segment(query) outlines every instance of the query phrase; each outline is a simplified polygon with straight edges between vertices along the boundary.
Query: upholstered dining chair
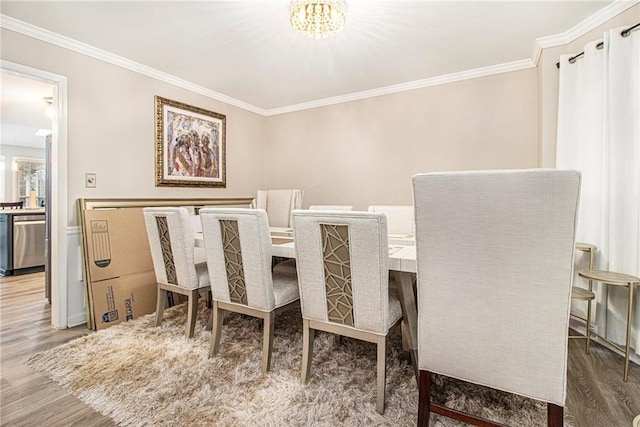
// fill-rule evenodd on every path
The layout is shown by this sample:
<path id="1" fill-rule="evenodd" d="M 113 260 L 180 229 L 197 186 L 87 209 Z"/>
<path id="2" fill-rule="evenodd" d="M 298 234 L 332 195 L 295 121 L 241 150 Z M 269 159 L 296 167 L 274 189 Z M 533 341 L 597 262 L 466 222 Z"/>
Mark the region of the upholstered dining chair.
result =
<path id="1" fill-rule="evenodd" d="M 145 221 L 158 288 L 155 326 L 161 325 L 164 309 L 167 302 L 167 293 L 171 292 L 187 296 L 188 300 L 188 308 L 186 333 L 189 338 L 193 336 L 196 324 L 199 291 L 209 291 L 210 285 L 206 262 L 195 263 L 194 255 L 194 233 L 189 213 L 185 207 L 150 207 L 142 209 Z"/>
<path id="2" fill-rule="evenodd" d="M 418 294 L 418 330 L 419 400 L 418 425 L 428 426 L 430 411 L 467 422 L 486 422 L 488 426 L 496 423 L 467 414 L 455 413 L 430 401 L 431 373 L 438 374 L 547 402 L 549 426 L 562 426 L 566 391 L 567 341 L 577 210 L 580 185 L 580 172 L 538 169 L 524 170 L 419 174 L 412 177 L 416 219 L 416 235 Z"/>
<path id="3" fill-rule="evenodd" d="M 266 211 L 270 227 L 291 227 L 291 212 L 295 209 L 302 209 L 304 191 L 295 189 L 281 189 L 279 190 L 258 190 L 256 197 L 251 203 L 250 207 L 256 209 L 262 209 Z"/>
<path id="4" fill-rule="evenodd" d="M 377 391 L 376 408 L 379 413 L 384 413 L 386 373 L 386 342 L 390 329 L 399 324 L 402 315 L 400 303 L 396 293 L 389 290 L 387 227 L 385 215 L 362 212 L 348 212 L 295 210 L 293 214 L 295 246 L 303 323 L 303 354 L 301 378 L 302 383 L 306 383 L 310 373 L 315 330 L 333 333 L 377 344 Z"/>
<path id="5" fill-rule="evenodd" d="M 273 270 L 275 272 L 287 274 L 297 274 L 296 265 L 295 259 L 289 259 L 278 262 L 274 265 Z M 353 206 L 347 205 L 310 205 L 308 210 L 335 211 L 353 211 Z"/>
<path id="6" fill-rule="evenodd" d="M 410 235 L 414 235 L 414 208 L 410 205 L 373 205 L 368 207 L 368 212 L 383 213 L 387 216 L 388 230 L 388 234 Z"/>
<path id="7" fill-rule="evenodd" d="M 271 273 L 271 241 L 266 211 L 258 209 L 203 208 L 200 212 L 207 261 L 212 288 L 213 312 L 212 340 L 210 350 L 210 358 L 218 353 L 225 311 L 235 312 L 263 319 L 263 350 L 262 369 L 265 373 L 270 369 L 275 314 L 296 304 L 299 299 L 298 283 L 295 275 Z"/>

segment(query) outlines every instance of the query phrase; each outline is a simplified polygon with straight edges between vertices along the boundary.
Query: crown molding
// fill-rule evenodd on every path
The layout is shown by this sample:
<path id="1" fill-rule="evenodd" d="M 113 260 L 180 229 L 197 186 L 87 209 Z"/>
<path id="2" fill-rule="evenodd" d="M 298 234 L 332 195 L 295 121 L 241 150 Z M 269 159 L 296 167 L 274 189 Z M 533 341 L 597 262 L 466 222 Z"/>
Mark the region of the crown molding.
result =
<path id="1" fill-rule="evenodd" d="M 27 23 L 5 15 L 0 14 L 0 27 L 70 50 L 92 57 L 202 95 L 263 116 L 271 116 L 391 94 L 471 79 L 536 67 L 543 49 L 567 44 L 637 4 L 640 0 L 617 0 L 564 33 L 538 38 L 534 41 L 530 59 L 526 59 L 429 78 L 333 97 L 271 109 L 264 109 L 203 87 L 188 81 L 78 41 Z"/>
<path id="2" fill-rule="evenodd" d="M 264 116 L 270 116 L 369 98 L 470 79 L 529 68 L 535 66 L 529 59 L 491 66 L 425 79 L 354 93 L 271 109 L 264 109 L 211 90 L 155 69 L 130 60 L 76 40 L 41 28 L 5 15 L 0 14 L 0 27 L 106 62 L 173 85 Z"/>
<path id="3" fill-rule="evenodd" d="M 542 53 L 542 48 L 539 43 L 538 45 L 537 40 L 535 41 L 533 45 L 531 53 L 531 61 L 534 66 L 537 66 L 541 55 Z"/>
<path id="4" fill-rule="evenodd" d="M 428 87 L 443 84 L 530 68 L 537 66 L 543 49 L 567 44 L 606 22 L 617 15 L 638 4 L 640 0 L 617 0 L 564 33 L 538 38 L 534 42 L 531 53 L 530 59 L 517 61 L 420 80 L 381 88 L 334 97 L 288 106 L 266 110 L 266 115 L 270 116 L 358 100 L 373 97 Z"/>
<path id="5" fill-rule="evenodd" d="M 202 95 L 261 115 L 265 116 L 265 110 L 261 108 L 206 88 L 188 81 L 158 70 L 127 59 L 109 52 L 50 31 L 2 14 L 0 14 L 0 27 L 88 56 L 129 70 Z"/>
<path id="6" fill-rule="evenodd" d="M 537 38 L 534 44 L 532 55 L 532 61 L 537 65 L 541 50 L 547 48 L 559 46 L 567 44 L 573 41 L 606 22 L 621 13 L 638 4 L 640 0 L 617 0 L 567 31 L 556 35 Z"/>
<path id="7" fill-rule="evenodd" d="M 348 102 L 374 97 L 418 89 L 460 81 L 531 68 L 535 66 L 530 59 L 522 60 L 455 73 L 393 85 L 375 89 L 322 99 L 314 101 L 266 110 L 266 115 L 270 116 L 336 104 Z"/>

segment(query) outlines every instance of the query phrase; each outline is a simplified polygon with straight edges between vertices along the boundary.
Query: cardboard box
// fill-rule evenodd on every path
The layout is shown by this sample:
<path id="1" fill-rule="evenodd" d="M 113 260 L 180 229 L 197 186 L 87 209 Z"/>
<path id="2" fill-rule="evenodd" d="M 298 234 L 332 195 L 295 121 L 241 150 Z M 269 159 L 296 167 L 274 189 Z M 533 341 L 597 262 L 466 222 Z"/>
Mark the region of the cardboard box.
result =
<path id="1" fill-rule="evenodd" d="M 124 276 L 92 283 L 93 307 L 95 329 L 100 330 L 119 323 L 132 320 L 146 314 L 155 312 L 156 307 L 157 289 L 155 274 L 151 271 L 143 273 Z"/>
<path id="2" fill-rule="evenodd" d="M 84 210 L 85 235 L 87 240 L 88 264 L 90 280 L 93 282 L 148 271 L 153 271 L 153 266 L 144 219 L 141 208 L 123 208 L 125 209 L 102 210 Z"/>
<path id="3" fill-rule="evenodd" d="M 87 303 L 87 325 L 90 329 L 99 330 L 155 311 L 157 296 L 157 286 L 142 208 L 123 208 L 104 210 L 83 210 L 83 241 L 85 260 Z"/>

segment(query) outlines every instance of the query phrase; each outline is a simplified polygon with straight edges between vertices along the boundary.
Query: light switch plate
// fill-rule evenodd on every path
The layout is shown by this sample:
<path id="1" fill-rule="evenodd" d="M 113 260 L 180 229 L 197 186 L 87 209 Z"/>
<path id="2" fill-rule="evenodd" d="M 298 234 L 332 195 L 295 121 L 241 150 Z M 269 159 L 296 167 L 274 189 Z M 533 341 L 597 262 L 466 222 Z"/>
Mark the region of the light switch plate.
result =
<path id="1" fill-rule="evenodd" d="M 96 188 L 96 174 L 94 173 L 85 173 L 85 187 L 88 188 Z"/>

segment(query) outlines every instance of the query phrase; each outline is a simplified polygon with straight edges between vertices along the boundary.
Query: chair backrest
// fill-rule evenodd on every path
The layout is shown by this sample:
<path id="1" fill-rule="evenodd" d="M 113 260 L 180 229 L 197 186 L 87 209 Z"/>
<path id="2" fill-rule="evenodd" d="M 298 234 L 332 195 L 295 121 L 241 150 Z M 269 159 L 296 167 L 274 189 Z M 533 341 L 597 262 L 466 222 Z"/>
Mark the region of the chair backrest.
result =
<path id="1" fill-rule="evenodd" d="M 418 289 L 418 352 L 421 369 L 564 406 L 566 388 L 567 337 L 573 265 L 576 220 L 580 183 L 578 171 L 539 170 L 521 170 L 421 174 L 413 176 L 414 201 L 416 216 L 416 237 Z"/>
<path id="2" fill-rule="evenodd" d="M 386 220 L 385 215 L 362 212 L 348 212 L 295 210 L 293 213 L 294 237 L 302 314 L 302 318 L 350 326 L 358 329 L 385 335 L 388 331 L 388 250 Z"/>
<path id="3" fill-rule="evenodd" d="M 143 209 L 143 213 L 150 246 L 153 263 L 157 281 L 174 285 L 187 289 L 198 289 L 198 281 L 194 261 L 194 234 L 188 209 L 181 207 L 150 207 Z"/>
<path id="4" fill-rule="evenodd" d="M 342 211 L 353 211 L 353 206 L 347 205 L 310 205 L 308 210 L 320 210 L 327 211 L 325 210 Z"/>
<path id="5" fill-rule="evenodd" d="M 206 252 L 206 256 L 213 296 L 215 300 L 240 304 L 261 310 L 271 311 L 275 306 L 271 268 L 271 242 L 266 211 L 258 209 L 217 208 L 202 208 L 200 213 Z"/>
<path id="6" fill-rule="evenodd" d="M 201 221 L 199 215 L 191 215 L 190 213 L 190 218 L 192 226 L 192 228 L 195 233 L 203 231 L 202 230 L 201 225 Z"/>
<path id="7" fill-rule="evenodd" d="M 375 205 L 373 206 L 369 206 L 368 211 L 370 212 L 383 213 L 387 216 L 388 228 L 388 234 L 399 234 L 410 235 L 414 234 L 414 208 L 410 205 L 400 205 L 396 206 L 390 205 Z"/>
<path id="8" fill-rule="evenodd" d="M 258 190 L 256 198 L 252 202 L 250 207 L 265 210 L 268 218 L 269 226 L 276 227 L 291 227 L 291 212 L 295 209 L 301 209 L 303 201 L 303 190 L 287 190 Z"/>

